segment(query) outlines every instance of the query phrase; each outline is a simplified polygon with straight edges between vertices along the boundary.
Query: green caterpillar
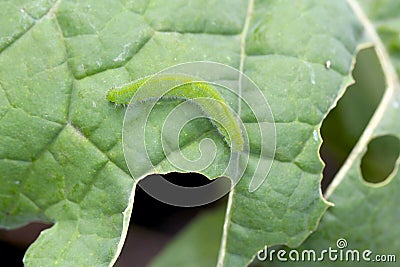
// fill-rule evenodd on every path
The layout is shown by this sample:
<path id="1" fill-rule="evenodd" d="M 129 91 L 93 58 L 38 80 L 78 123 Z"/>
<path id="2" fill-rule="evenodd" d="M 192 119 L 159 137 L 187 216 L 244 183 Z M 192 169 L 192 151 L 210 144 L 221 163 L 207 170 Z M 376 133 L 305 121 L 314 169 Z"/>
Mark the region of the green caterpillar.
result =
<path id="1" fill-rule="evenodd" d="M 144 101 L 150 98 L 174 98 L 191 100 L 200 106 L 203 111 L 208 117 L 213 119 L 212 121 L 218 131 L 224 138 L 233 151 L 243 151 L 244 141 L 240 125 L 234 114 L 227 104 L 222 96 L 216 88 L 208 83 L 196 80 L 192 77 L 183 75 L 171 74 L 163 74 L 165 75 L 148 76 L 140 78 L 130 83 L 107 90 L 106 99 L 113 103 L 122 105 L 129 104 L 133 96 L 135 95 L 134 101 Z M 139 90 L 140 93 L 137 94 L 139 87 L 146 85 L 146 90 Z M 167 91 L 168 88 L 173 88 Z"/>

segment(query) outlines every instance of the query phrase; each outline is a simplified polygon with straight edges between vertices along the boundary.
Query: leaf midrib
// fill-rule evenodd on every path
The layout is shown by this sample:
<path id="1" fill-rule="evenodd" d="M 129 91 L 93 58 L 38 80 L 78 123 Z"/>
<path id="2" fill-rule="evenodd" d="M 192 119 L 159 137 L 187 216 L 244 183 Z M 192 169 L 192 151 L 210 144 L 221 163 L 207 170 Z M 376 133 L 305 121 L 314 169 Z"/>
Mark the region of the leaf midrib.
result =
<path id="1" fill-rule="evenodd" d="M 242 94 L 241 82 L 242 78 L 242 74 L 244 70 L 244 64 L 246 56 L 246 40 L 247 36 L 254 7 L 254 0 L 248 0 L 248 5 L 246 13 L 246 16 L 242 31 L 240 35 L 241 36 L 240 41 L 241 39 L 240 47 L 240 51 L 239 79 L 238 84 L 239 82 L 238 101 L 238 114 L 241 114 L 241 101 L 240 97 Z M 217 262 L 217 266 L 223 266 L 225 260 L 227 240 L 228 229 L 230 221 L 231 215 L 231 211 L 233 199 L 235 188 L 232 188 L 228 195 L 228 202 L 226 208 L 226 212 L 224 222 L 220 248 Z"/>

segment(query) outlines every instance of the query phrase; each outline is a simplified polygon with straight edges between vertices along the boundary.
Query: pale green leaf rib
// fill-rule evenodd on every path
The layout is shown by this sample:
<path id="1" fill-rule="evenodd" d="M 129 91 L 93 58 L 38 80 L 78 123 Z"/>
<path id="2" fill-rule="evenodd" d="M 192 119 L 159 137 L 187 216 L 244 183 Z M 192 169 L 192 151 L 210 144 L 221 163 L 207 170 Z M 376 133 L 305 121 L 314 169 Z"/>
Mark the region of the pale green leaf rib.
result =
<path id="1" fill-rule="evenodd" d="M 327 207 L 320 194 L 319 183 L 323 166 L 317 154 L 321 139 L 315 141 L 313 131 L 318 131 L 322 119 L 351 81 L 350 75 L 360 36 L 356 22 L 352 23 L 352 12 L 344 2 L 337 2 L 326 7 L 323 3 L 319 8 L 327 13 L 341 10 L 341 20 L 348 21 L 343 26 L 343 31 L 354 25 L 354 36 L 345 37 L 336 35 L 328 20 L 321 28 L 328 27 L 332 32 L 332 37 L 326 32 L 319 38 L 310 40 L 306 48 L 289 46 L 308 36 L 294 36 L 295 29 L 286 28 L 284 21 L 295 21 L 297 29 L 307 26 L 311 36 L 319 36 L 320 30 L 317 26 L 314 32 L 309 24 L 312 14 L 318 10 L 318 5 L 309 6 L 304 2 L 297 2 L 302 16 L 299 20 L 291 9 L 285 9 L 285 2 L 262 6 L 261 1 L 256 1 L 256 12 L 249 25 L 252 30 L 246 37 L 248 41 L 244 72 L 254 79 L 266 94 L 277 122 L 277 155 L 266 183 L 253 194 L 248 194 L 245 177 L 231 193 L 225 223 L 223 241 L 220 253 L 219 266 L 246 266 L 263 245 L 286 244 L 292 247 L 300 244 L 317 226 L 320 218 Z M 318 50 L 318 56 L 306 50 L 317 45 L 321 42 L 327 44 L 325 51 Z M 300 76 L 301 83 L 291 82 L 289 70 Z M 327 71 L 324 65 L 327 60 L 335 61 L 333 69 Z M 333 45 L 337 50 L 344 49 L 342 54 L 332 55 L 330 50 Z M 263 27 L 269 33 L 266 38 L 256 31 Z M 266 60 L 263 70 L 256 65 Z M 297 140 L 302 140 L 301 146 L 296 149 Z M 281 10 L 282 14 L 274 16 L 275 10 Z M 293 104 L 291 109 L 287 109 L 288 101 Z M 331 84 L 325 82 L 323 77 L 330 79 Z M 309 110 L 314 105 L 318 106 L 315 111 Z M 284 104 L 279 96 L 287 98 Z M 263 56 L 271 53 L 279 55 Z M 285 94 L 279 90 L 288 90 Z M 341 60 L 347 58 L 347 63 Z M 334 84 L 334 78 L 338 83 Z"/>
<path id="2" fill-rule="evenodd" d="M 386 78 L 387 88 L 379 106 L 370 122 L 353 151 L 349 156 L 344 165 L 329 187 L 325 195 L 329 197 L 335 189 L 343 180 L 356 158 L 360 156 L 368 143 L 372 138 L 373 133 L 381 122 L 386 112 L 388 107 L 392 102 L 394 95 L 399 87 L 400 83 L 394 66 L 391 62 L 390 58 L 381 40 L 375 30 L 372 24 L 361 9 L 356 0 L 348 0 L 351 6 L 366 29 L 367 34 L 375 48 L 376 51 Z"/>

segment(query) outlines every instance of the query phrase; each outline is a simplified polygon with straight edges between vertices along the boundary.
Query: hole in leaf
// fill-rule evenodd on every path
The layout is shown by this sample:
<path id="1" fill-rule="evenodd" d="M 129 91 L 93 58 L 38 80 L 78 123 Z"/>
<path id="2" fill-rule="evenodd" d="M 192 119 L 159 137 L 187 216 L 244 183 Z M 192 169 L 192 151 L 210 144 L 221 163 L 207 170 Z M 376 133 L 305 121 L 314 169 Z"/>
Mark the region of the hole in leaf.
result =
<path id="1" fill-rule="evenodd" d="M 175 173 L 171 173 L 164 175 L 162 175 L 165 179 L 172 183 L 176 185 L 187 187 L 197 187 L 205 185 L 206 185 L 213 182 L 211 180 L 200 174 L 196 173 L 177 173 L 173 172 Z"/>
<path id="2" fill-rule="evenodd" d="M 400 141 L 397 137 L 388 135 L 375 138 L 368 143 L 367 151 L 364 155 L 361 161 L 361 169 L 362 175 L 364 180 L 371 183 L 379 183 L 385 181 L 392 172 L 393 172 L 395 165 L 400 153 Z"/>
<path id="3" fill-rule="evenodd" d="M 154 257 L 166 246 L 178 232 L 184 228 L 195 216 L 206 210 L 212 209 L 222 205 L 226 205 L 227 200 L 226 196 L 214 202 L 204 206 L 192 207 L 191 208 L 174 206 L 161 202 L 149 195 L 138 185 L 135 194 L 135 201 L 133 208 L 130 229 L 123 249 L 119 259 L 120 266 L 147 266 Z M 162 176 L 172 183 L 183 186 L 194 187 L 205 185 L 213 181 L 200 174 L 194 173 L 177 173 L 173 172 Z"/>
<path id="4" fill-rule="evenodd" d="M 133 217 L 133 222 L 140 225 L 150 226 L 155 229 L 163 231 L 166 230 L 167 221 L 171 220 L 173 216 L 184 213 L 189 218 L 194 217 L 201 208 L 202 207 L 185 208 L 171 205 L 161 202 L 149 195 L 139 186 L 136 188 L 135 199 L 135 204 L 133 207 L 134 216 Z M 193 173 L 179 173 L 173 172 L 163 175 L 163 178 L 172 183 L 180 186 L 189 187 L 197 187 L 213 182 L 201 174 Z M 172 233 L 185 223 L 185 221 L 181 221 L 180 223 L 176 223 L 172 230 Z M 155 212 L 148 212 L 150 211 L 157 211 Z"/>
<path id="5" fill-rule="evenodd" d="M 369 48 L 360 51 L 357 56 L 353 76 L 355 80 L 355 84 L 347 88 L 345 93 L 338 102 L 336 107 L 330 112 L 322 124 L 321 133 L 323 139 L 323 143 L 320 152 L 321 157 L 325 163 L 325 167 L 323 172 L 322 189 L 324 192 L 343 164 L 363 132 L 376 109 L 383 95 L 385 87 L 385 78 L 374 48 Z"/>

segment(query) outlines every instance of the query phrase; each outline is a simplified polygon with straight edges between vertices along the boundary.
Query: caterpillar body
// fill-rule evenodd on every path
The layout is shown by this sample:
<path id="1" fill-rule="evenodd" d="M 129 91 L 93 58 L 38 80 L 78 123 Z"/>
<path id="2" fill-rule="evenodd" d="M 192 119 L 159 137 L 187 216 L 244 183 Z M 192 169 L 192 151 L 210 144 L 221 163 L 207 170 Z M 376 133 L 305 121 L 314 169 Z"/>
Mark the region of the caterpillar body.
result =
<path id="1" fill-rule="evenodd" d="M 216 88 L 207 82 L 199 80 L 189 76 L 176 74 L 164 74 L 160 75 L 150 76 L 143 77 L 118 87 L 112 88 L 107 91 L 106 98 L 109 101 L 116 104 L 129 104 L 133 97 L 133 101 L 144 101 L 148 99 L 168 98 L 172 98 L 190 100 L 197 104 L 205 114 L 212 122 L 232 150 L 237 152 L 243 150 L 244 144 L 243 136 L 239 122 L 231 108 L 226 103 L 224 98 Z M 145 85 L 145 90 L 138 89 Z"/>

